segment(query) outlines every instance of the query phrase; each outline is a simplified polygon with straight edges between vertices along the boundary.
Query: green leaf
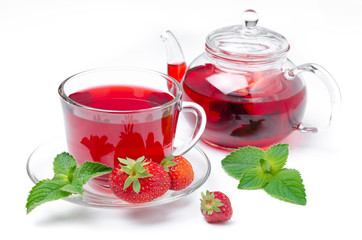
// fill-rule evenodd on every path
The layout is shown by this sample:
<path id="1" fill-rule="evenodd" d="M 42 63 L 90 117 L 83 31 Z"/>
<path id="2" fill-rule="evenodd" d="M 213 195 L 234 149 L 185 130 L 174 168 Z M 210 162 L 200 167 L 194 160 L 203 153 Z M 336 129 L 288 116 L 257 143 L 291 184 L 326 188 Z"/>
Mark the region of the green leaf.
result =
<path id="1" fill-rule="evenodd" d="M 133 191 L 137 193 L 139 193 L 141 189 L 141 186 L 139 180 L 136 178 L 133 182 Z"/>
<path id="2" fill-rule="evenodd" d="M 75 175 L 74 180 L 80 181 L 82 184 L 83 185 L 86 183 L 92 178 L 103 175 L 109 173 L 114 169 L 106 165 L 96 162 L 84 162 L 77 170 Z"/>
<path id="3" fill-rule="evenodd" d="M 168 157 L 166 157 L 161 161 L 160 165 L 163 166 L 167 173 L 168 172 L 170 171 L 169 167 L 170 168 L 179 164 L 179 163 L 175 161 L 171 161 L 174 159 L 174 156 L 172 155 Z"/>
<path id="4" fill-rule="evenodd" d="M 145 160 L 145 156 L 141 156 L 143 157 L 139 157 L 136 161 L 136 162 L 140 162 L 141 163 Z"/>
<path id="5" fill-rule="evenodd" d="M 264 159 L 260 159 L 260 165 L 262 170 L 266 173 L 270 173 L 271 171 L 271 165 L 269 161 Z"/>
<path id="6" fill-rule="evenodd" d="M 73 181 L 72 183 L 65 185 L 60 189 L 67 192 L 68 192 L 72 194 L 78 194 L 82 195 L 84 193 L 83 186 L 80 181 Z"/>
<path id="7" fill-rule="evenodd" d="M 78 168 L 77 168 L 75 172 L 73 181 L 69 184 L 66 185 L 62 187 L 62 190 L 70 192 L 76 194 L 83 194 L 84 190 L 83 189 L 83 185 L 87 183 L 90 179 L 104 174 L 109 173 L 113 170 L 112 168 L 106 165 L 96 162 L 85 162 Z"/>
<path id="8" fill-rule="evenodd" d="M 270 147 L 265 153 L 265 159 L 270 162 L 270 169 L 271 173 L 275 174 L 276 173 L 282 169 L 286 163 L 288 157 L 289 151 L 288 149 L 289 145 L 287 144 L 278 144 Z"/>
<path id="9" fill-rule="evenodd" d="M 239 148 L 239 149 L 232 152 L 224 158 L 221 162 L 224 169 L 229 175 L 239 180 L 244 173 L 247 169 L 254 168 L 260 166 L 260 159 L 264 159 L 264 151 L 258 148 L 254 147 L 245 147 L 243 148 Z"/>
<path id="10" fill-rule="evenodd" d="M 206 213 L 210 215 L 215 211 L 216 212 L 221 212 L 220 207 L 224 205 L 225 204 L 221 203 L 221 200 L 217 198 L 215 198 L 214 193 L 211 193 L 207 190 L 205 195 L 202 191 L 201 194 L 201 200 L 200 198 L 201 203 L 201 207 L 200 207 L 203 212 L 203 214 L 207 214 Z"/>
<path id="11" fill-rule="evenodd" d="M 125 181 L 123 188 L 123 189 L 127 189 L 132 183 L 132 187 L 134 192 L 139 193 L 141 189 L 141 184 L 140 186 L 139 178 L 146 178 L 152 176 L 152 174 L 148 173 L 146 168 L 144 168 L 144 166 L 149 164 L 150 162 L 151 161 L 146 161 L 146 157 L 141 157 L 136 160 L 130 159 L 131 158 L 121 159 L 119 157 L 119 161 L 124 164 L 127 164 L 123 166 L 122 165 L 121 170 L 124 172 L 129 175 Z"/>
<path id="12" fill-rule="evenodd" d="M 59 199 L 70 196 L 72 194 L 84 194 L 83 185 L 88 182 L 92 178 L 111 172 L 112 168 L 97 162 L 85 162 L 79 167 L 77 167 L 77 163 L 73 157 L 68 153 L 64 152 L 57 155 L 53 162 L 54 177 L 37 183 L 32 189 L 29 194 L 26 205 L 27 213 L 31 212 L 36 207 L 43 203 Z"/>
<path id="13" fill-rule="evenodd" d="M 305 190 L 302 179 L 300 174 L 297 170 L 291 169 L 282 169 L 271 177 L 270 182 L 263 188 L 267 193 L 276 198 L 285 201 L 301 205 L 306 205 L 306 195 Z"/>
<path id="14" fill-rule="evenodd" d="M 29 213 L 36 207 L 43 203 L 60 199 L 72 195 L 70 194 L 72 193 L 61 190 L 65 183 L 64 181 L 55 180 L 51 180 L 47 179 L 39 182 L 34 186 L 30 192 L 28 197 L 26 206 L 27 210 L 27 214 Z"/>
<path id="15" fill-rule="evenodd" d="M 77 167 L 77 163 L 73 156 L 68 153 L 64 152 L 62 153 L 57 155 L 54 160 L 53 164 L 54 178 L 63 179 L 68 180 L 70 183 L 73 179 L 74 175 L 74 173 Z"/>
<path id="16" fill-rule="evenodd" d="M 133 162 L 133 160 L 128 158 L 124 159 L 122 158 L 118 158 L 119 162 L 124 165 L 129 165 L 132 160 Z"/>
<path id="17" fill-rule="evenodd" d="M 263 168 L 260 166 L 258 167 L 249 169 L 245 171 L 240 180 L 238 187 L 240 189 L 250 189 L 248 190 L 255 189 L 259 189 L 263 187 L 270 181 L 271 175 L 270 173 L 264 172 Z"/>
<path id="18" fill-rule="evenodd" d="M 125 181 L 123 189 L 126 189 L 134 182 L 135 178 L 136 177 L 129 176 Z"/>
<path id="19" fill-rule="evenodd" d="M 134 170 L 137 172 L 142 172 L 146 170 L 142 167 L 142 166 L 141 162 L 136 162 L 134 165 Z"/>

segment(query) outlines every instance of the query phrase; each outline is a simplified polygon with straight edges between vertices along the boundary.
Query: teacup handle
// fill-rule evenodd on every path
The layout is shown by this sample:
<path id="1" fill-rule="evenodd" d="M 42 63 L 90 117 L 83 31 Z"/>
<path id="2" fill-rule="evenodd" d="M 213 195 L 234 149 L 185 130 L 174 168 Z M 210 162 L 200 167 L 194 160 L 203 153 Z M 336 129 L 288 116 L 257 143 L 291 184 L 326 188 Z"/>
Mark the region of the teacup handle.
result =
<path id="1" fill-rule="evenodd" d="M 172 152 L 172 155 L 182 155 L 189 151 L 199 140 L 201 137 L 205 129 L 206 125 L 206 114 L 203 108 L 199 105 L 195 103 L 191 102 L 183 101 L 181 111 L 193 113 L 195 115 L 196 119 L 195 126 L 193 130 L 193 132 L 189 140 L 184 142 L 183 144 L 174 148 Z"/>
<path id="2" fill-rule="evenodd" d="M 341 94 L 338 85 L 334 79 L 324 68 L 319 65 L 311 63 L 306 63 L 308 64 L 303 64 L 292 69 L 287 70 L 284 74 L 285 78 L 289 80 L 293 80 L 297 75 L 303 72 L 309 72 L 315 74 L 322 82 L 328 91 L 330 97 L 331 107 L 331 111 L 328 124 L 325 126 L 317 128 L 310 126 L 305 126 L 301 123 L 294 127 L 301 132 L 316 133 L 322 131 L 326 129 L 331 125 L 333 119 L 334 122 L 336 112 L 340 109 L 341 103 Z"/>

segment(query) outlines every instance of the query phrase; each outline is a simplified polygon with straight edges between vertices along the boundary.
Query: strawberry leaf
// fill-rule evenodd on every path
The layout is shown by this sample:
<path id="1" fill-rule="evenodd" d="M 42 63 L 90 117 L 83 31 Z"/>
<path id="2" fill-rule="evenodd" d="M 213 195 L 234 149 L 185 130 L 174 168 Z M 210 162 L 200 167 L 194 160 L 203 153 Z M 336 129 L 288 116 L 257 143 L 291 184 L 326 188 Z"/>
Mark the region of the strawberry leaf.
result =
<path id="1" fill-rule="evenodd" d="M 135 161 L 138 162 L 142 163 L 145 159 L 145 157 L 143 156 L 141 157 L 140 157 Z"/>
<path id="2" fill-rule="evenodd" d="M 160 165 L 163 166 L 167 173 L 168 172 L 170 171 L 169 168 L 175 166 L 179 164 L 179 163 L 175 161 L 171 161 L 174 159 L 174 156 L 171 155 L 171 156 L 165 158 L 161 161 Z"/>
<path id="3" fill-rule="evenodd" d="M 221 203 L 221 200 L 217 198 L 215 198 L 214 193 L 211 193 L 207 190 L 205 195 L 202 191 L 201 194 L 201 200 L 200 198 L 201 204 L 201 209 L 203 212 L 203 214 L 207 214 L 206 213 L 210 215 L 214 212 L 221 212 L 220 207 L 224 205 L 225 204 Z"/>
<path id="4" fill-rule="evenodd" d="M 127 189 L 132 183 L 133 187 L 133 191 L 137 193 L 139 193 L 141 187 L 140 183 L 138 179 L 140 178 L 144 178 L 152 176 L 152 174 L 148 173 L 144 167 L 142 167 L 150 163 L 149 161 L 145 161 L 145 157 L 141 157 L 136 160 L 130 159 L 131 158 L 121 159 L 119 158 L 120 162 L 127 165 L 121 167 L 122 171 L 129 175 L 129 176 L 125 181 L 123 188 L 123 189 Z"/>
<path id="5" fill-rule="evenodd" d="M 126 189 L 134 182 L 135 178 L 131 176 L 129 176 L 125 181 L 123 189 Z"/>
<path id="6" fill-rule="evenodd" d="M 139 180 L 136 178 L 133 182 L 133 188 L 134 192 L 139 193 L 141 188 L 141 186 Z"/>
<path id="7" fill-rule="evenodd" d="M 125 165 L 129 165 L 132 159 L 126 158 L 127 159 L 119 158 L 117 159 L 119 160 L 121 164 Z"/>

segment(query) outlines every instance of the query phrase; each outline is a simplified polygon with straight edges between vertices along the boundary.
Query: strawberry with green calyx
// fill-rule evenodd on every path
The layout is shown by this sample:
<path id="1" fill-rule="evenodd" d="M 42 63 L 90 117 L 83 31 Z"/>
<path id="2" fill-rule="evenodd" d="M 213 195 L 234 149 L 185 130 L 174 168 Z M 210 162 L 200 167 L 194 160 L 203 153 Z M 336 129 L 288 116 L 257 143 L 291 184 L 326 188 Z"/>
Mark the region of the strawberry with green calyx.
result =
<path id="1" fill-rule="evenodd" d="M 125 201 L 132 203 L 142 203 L 151 201 L 165 194 L 169 189 L 171 181 L 169 175 L 162 166 L 158 164 L 145 159 L 145 157 L 141 157 L 136 160 L 128 158 L 119 160 L 121 164 L 114 168 L 109 177 L 110 188 L 117 197 Z"/>
<path id="2" fill-rule="evenodd" d="M 185 158 L 181 156 L 171 156 L 164 158 L 161 162 L 161 164 L 169 174 L 171 179 L 171 183 L 170 188 L 172 190 L 176 190 L 176 191 L 184 189 L 191 184 L 194 179 L 194 172 L 192 166 L 189 161 Z"/>
<path id="3" fill-rule="evenodd" d="M 218 191 L 213 192 L 209 192 L 207 189 L 206 194 L 202 193 L 201 194 L 201 208 L 200 206 L 201 211 L 207 222 L 211 223 L 229 221 L 232 216 L 233 212 L 230 200 L 229 199 L 226 195 Z"/>

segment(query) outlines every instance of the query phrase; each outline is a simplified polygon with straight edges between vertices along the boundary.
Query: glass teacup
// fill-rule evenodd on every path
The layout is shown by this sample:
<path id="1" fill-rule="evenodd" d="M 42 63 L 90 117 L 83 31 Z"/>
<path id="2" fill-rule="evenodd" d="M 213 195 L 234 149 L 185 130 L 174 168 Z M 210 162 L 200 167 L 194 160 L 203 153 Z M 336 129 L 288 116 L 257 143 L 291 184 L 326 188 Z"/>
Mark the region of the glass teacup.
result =
<path id="1" fill-rule="evenodd" d="M 79 164 L 88 161 L 99 162 L 113 167 L 120 163 L 118 158 L 129 158 L 136 159 L 143 156 L 153 161 L 159 162 L 166 156 L 183 154 L 192 148 L 200 138 L 205 128 L 206 118 L 203 108 L 196 103 L 181 101 L 182 89 L 179 83 L 169 76 L 152 70 L 133 68 L 112 67 L 90 70 L 78 73 L 63 81 L 59 87 L 59 93 L 63 110 L 66 132 L 66 137 L 69 150 Z M 191 137 L 175 148 L 175 137 L 180 111 L 193 113 L 196 118 L 194 130 Z M 108 186 L 107 176 L 102 176 L 95 180 L 99 185 Z"/>

